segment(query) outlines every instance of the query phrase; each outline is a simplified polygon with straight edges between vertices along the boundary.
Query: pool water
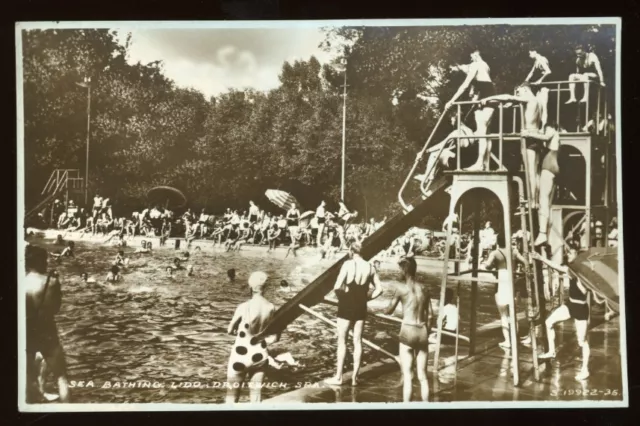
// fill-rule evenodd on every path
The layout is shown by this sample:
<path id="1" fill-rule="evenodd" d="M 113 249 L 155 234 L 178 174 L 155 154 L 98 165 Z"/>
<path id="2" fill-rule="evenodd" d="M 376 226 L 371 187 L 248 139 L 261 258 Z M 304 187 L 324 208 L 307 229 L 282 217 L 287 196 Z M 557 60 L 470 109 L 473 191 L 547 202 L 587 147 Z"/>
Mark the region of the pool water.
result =
<path id="1" fill-rule="evenodd" d="M 55 265 L 62 279 L 63 303 L 57 321 L 68 364 L 68 376 L 75 386 L 71 389 L 74 403 L 219 403 L 224 401 L 226 390 L 219 388 L 203 388 L 225 381 L 228 357 L 234 339 L 226 330 L 237 305 L 251 297 L 246 281 L 251 272 L 261 270 L 270 276 L 264 296 L 278 307 L 330 266 L 332 261 L 319 261 L 312 251 L 301 250 L 298 257 L 285 257 L 285 248 L 267 254 L 266 248 L 252 248 L 235 253 L 226 253 L 208 246 L 199 251 L 191 251 L 190 263 L 194 266 L 194 276 L 189 277 L 182 270 L 169 277 L 165 271 L 177 252 L 172 249 L 156 249 L 153 254 L 133 254 L 133 248 L 125 248 L 125 256 L 130 256 L 130 263 L 122 272 L 122 281 L 114 284 L 102 284 L 118 249 L 90 243 L 76 242 L 76 259 L 66 259 Z M 268 370 L 262 399 L 296 388 L 296 384 L 318 381 L 335 373 L 335 330 L 317 319 L 304 314 L 291 324 L 278 342 L 269 348 L 272 355 L 289 351 L 302 366 Z M 363 336 L 393 353 L 397 353 L 399 325 L 375 318 L 369 318 Z M 493 300 L 493 286 L 480 284 L 478 325 L 496 320 L 497 314 Z M 434 299 L 439 295 L 440 280 L 435 271 L 419 271 L 419 281 L 427 285 Z M 461 292 L 461 331 L 464 335 L 468 325 L 470 303 L 468 285 L 463 285 Z M 363 365 L 380 361 L 382 355 L 364 346 Z M 401 277 L 398 271 L 381 271 L 384 288 Z M 314 309 L 334 320 L 336 307 L 318 304 Z M 381 299 L 370 303 L 378 310 L 387 304 L 392 292 L 386 290 Z M 33 239 L 31 243 L 45 247 L 51 251 L 61 249 L 42 239 Z M 79 276 L 85 271 L 99 284 L 84 284 Z M 285 278 L 292 287 L 290 292 L 280 291 L 279 284 Z M 228 268 L 236 268 L 235 283 L 228 280 Z M 140 387 L 143 380 L 162 387 Z M 50 378 L 48 391 L 55 392 Z M 349 355 L 346 370 L 351 368 Z"/>

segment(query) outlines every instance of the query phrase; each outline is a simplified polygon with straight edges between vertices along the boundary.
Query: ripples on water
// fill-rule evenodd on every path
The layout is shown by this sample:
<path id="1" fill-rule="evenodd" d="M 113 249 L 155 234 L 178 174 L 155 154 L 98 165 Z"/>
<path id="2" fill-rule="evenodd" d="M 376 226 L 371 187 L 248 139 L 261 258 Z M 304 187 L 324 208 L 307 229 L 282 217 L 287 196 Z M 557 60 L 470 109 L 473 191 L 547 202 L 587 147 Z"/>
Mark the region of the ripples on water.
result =
<path id="1" fill-rule="evenodd" d="M 273 254 L 251 249 L 238 253 L 217 252 L 209 247 L 191 253 L 190 263 L 194 265 L 195 276 L 188 278 L 183 270 L 168 278 L 165 270 L 177 252 L 167 249 L 157 250 L 153 255 L 133 254 L 133 248 L 125 249 L 125 255 L 131 256 L 130 265 L 122 271 L 122 281 L 113 285 L 83 284 L 79 274 L 85 272 L 102 284 L 118 249 L 77 242 L 76 259 L 64 260 L 57 266 L 63 285 L 63 304 L 57 320 L 67 359 L 69 380 L 94 381 L 95 388 L 72 388 L 75 403 L 139 403 L 148 402 L 199 403 L 224 402 L 224 391 L 217 389 L 170 389 L 170 382 L 195 382 L 208 383 L 225 381 L 228 356 L 234 338 L 225 332 L 237 305 L 251 297 L 246 281 L 251 272 L 261 270 L 269 274 L 270 284 L 264 295 L 278 307 L 327 268 L 332 261 L 318 262 L 316 257 L 301 249 L 299 258 L 284 258 L 284 248 Z M 279 342 L 269 347 L 272 355 L 289 351 L 303 366 L 294 368 L 270 369 L 265 382 L 288 382 L 290 391 L 297 382 L 316 382 L 335 373 L 335 331 L 315 318 L 303 315 L 289 326 Z M 365 328 L 364 337 L 397 354 L 399 325 L 371 318 Z M 497 319 L 490 286 L 481 287 L 478 320 L 480 324 Z M 156 381 L 166 384 L 164 389 L 104 389 L 104 382 L 144 381 Z M 465 334 L 469 313 L 469 293 L 464 285 L 461 294 L 461 331 Z M 421 273 L 418 279 L 429 286 L 432 297 L 438 297 L 440 281 L 436 275 Z M 364 346 L 363 365 L 379 361 L 381 355 Z M 383 285 L 401 278 L 396 271 L 381 271 Z M 335 307 L 319 305 L 314 308 L 331 318 L 335 317 Z M 268 398 L 287 389 L 264 388 L 262 398 Z M 279 281 L 285 278 L 293 288 L 291 292 L 279 291 Z M 386 291 L 381 300 L 371 304 L 381 308 L 392 295 Z M 229 282 L 225 271 L 236 268 L 236 282 Z M 42 240 L 34 240 L 34 244 L 49 246 Z M 346 370 L 351 368 L 348 354 Z"/>

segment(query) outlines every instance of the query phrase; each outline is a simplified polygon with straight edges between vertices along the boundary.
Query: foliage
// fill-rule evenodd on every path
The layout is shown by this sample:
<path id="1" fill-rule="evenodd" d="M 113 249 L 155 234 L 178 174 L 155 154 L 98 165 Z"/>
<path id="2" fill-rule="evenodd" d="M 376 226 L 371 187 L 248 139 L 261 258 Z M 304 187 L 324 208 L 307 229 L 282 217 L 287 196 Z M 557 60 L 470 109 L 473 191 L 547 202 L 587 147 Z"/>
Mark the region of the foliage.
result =
<path id="1" fill-rule="evenodd" d="M 26 203 L 33 205 L 53 168 L 84 168 L 86 143 L 87 89 L 75 85 L 85 77 L 91 77 L 90 188 L 112 197 L 124 210 L 142 207 L 147 189 L 155 185 L 171 185 L 185 192 L 193 208 L 219 212 L 228 207 L 245 209 L 250 198 L 271 211 L 277 211 L 263 196 L 267 188 L 288 190 L 308 209 L 313 209 L 323 198 L 334 208 L 340 197 L 344 73 L 336 65 L 345 58 L 348 89 L 346 100 L 346 203 L 368 217 L 388 215 L 397 210 L 396 194 L 440 113 L 442 100 L 448 100 L 464 76 L 450 73 L 449 65 L 466 62 L 470 51 L 479 47 L 500 92 L 511 92 L 532 67 L 527 51 L 533 47 L 550 60 L 554 80 L 564 79 L 574 66 L 573 48 L 576 43 L 591 44 L 601 60 L 609 88 L 614 88 L 615 28 L 609 27 L 546 26 L 502 26 L 326 28 L 325 48 L 336 53 L 335 64 L 320 64 L 315 58 L 283 64 L 278 88 L 266 92 L 231 90 L 207 101 L 200 92 L 178 88 L 163 75 L 162 62 L 130 64 L 127 60 L 128 43 L 119 44 L 115 32 L 107 30 L 36 30 L 23 32 L 25 184 Z M 427 220 L 428 226 L 439 226 L 445 212 L 435 211 Z M 442 125 L 442 135 L 452 130 Z"/>

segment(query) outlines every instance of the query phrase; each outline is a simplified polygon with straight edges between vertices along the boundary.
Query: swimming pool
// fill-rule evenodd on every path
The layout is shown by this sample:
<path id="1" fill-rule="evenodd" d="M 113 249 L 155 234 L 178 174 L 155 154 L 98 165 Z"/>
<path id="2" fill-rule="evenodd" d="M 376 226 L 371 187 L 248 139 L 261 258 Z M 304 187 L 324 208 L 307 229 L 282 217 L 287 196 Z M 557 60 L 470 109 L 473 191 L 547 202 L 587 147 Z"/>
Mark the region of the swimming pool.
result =
<path id="1" fill-rule="evenodd" d="M 285 247 L 269 254 L 262 248 L 250 248 L 237 253 L 226 253 L 203 244 L 201 251 L 191 251 L 190 263 L 194 265 L 195 275 L 188 278 L 183 270 L 168 278 L 165 269 L 177 252 L 172 249 L 156 249 L 153 255 L 132 253 L 134 248 L 125 248 L 125 255 L 132 257 L 129 266 L 122 271 L 123 280 L 115 285 L 84 284 L 79 274 L 86 272 L 102 284 L 118 249 L 85 242 L 76 242 L 76 258 L 64 260 L 56 266 L 63 283 L 63 304 L 57 320 L 68 363 L 69 378 L 72 382 L 73 401 L 80 403 L 136 403 L 161 402 L 184 403 L 219 403 L 224 401 L 225 389 L 196 387 L 198 382 L 202 384 L 224 383 L 229 352 L 234 338 L 226 334 L 227 326 L 238 304 L 248 299 L 250 295 L 246 280 L 251 272 L 262 269 L 271 279 L 264 295 L 278 307 L 331 265 L 330 259 L 320 262 L 316 256 L 302 250 L 297 258 L 285 256 Z M 335 374 L 335 331 L 315 318 L 303 316 L 289 326 L 279 342 L 271 347 L 272 353 L 290 352 L 302 367 L 269 370 L 263 391 L 263 398 L 291 390 L 299 383 L 314 382 Z M 363 335 L 393 353 L 397 353 L 397 334 L 400 326 L 371 317 Z M 478 323 L 483 324 L 497 319 L 491 285 L 480 285 Z M 438 297 L 440 281 L 435 271 L 419 271 L 419 281 L 427 284 L 433 298 Z M 469 315 L 469 293 L 467 285 L 463 284 L 461 294 L 461 333 L 467 332 Z M 396 270 L 383 271 L 380 276 L 386 288 L 401 277 Z M 364 346 L 363 362 L 366 366 L 381 359 L 381 355 Z M 334 319 L 335 307 L 320 305 L 313 308 Z M 373 301 L 372 306 L 381 307 L 391 298 L 391 292 L 385 291 L 381 300 Z M 50 241 L 33 238 L 31 243 L 55 250 Z M 283 278 L 291 284 L 291 292 L 280 292 L 279 283 Z M 225 272 L 230 268 L 236 268 L 236 282 L 230 282 Z M 347 371 L 351 368 L 348 356 Z"/>

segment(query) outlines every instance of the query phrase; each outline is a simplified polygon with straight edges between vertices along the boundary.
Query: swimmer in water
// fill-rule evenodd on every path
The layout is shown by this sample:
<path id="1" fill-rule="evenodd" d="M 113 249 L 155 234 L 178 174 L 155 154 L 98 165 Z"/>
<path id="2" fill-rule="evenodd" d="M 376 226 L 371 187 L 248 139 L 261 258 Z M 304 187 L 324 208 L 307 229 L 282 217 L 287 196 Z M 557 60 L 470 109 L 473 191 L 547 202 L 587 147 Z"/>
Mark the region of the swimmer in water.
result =
<path id="1" fill-rule="evenodd" d="M 183 267 L 181 263 L 181 259 L 176 257 L 176 258 L 173 259 L 173 264 L 172 266 L 174 270 L 184 270 L 185 268 Z"/>
<path id="2" fill-rule="evenodd" d="M 65 245 L 65 242 L 61 234 L 58 234 L 56 238 L 55 245 Z"/>
<path id="3" fill-rule="evenodd" d="M 289 284 L 286 280 L 281 280 L 279 290 L 282 291 L 287 291 L 287 292 L 291 291 L 291 288 Z"/>
<path id="4" fill-rule="evenodd" d="M 232 268 L 227 271 L 227 275 L 230 281 L 234 282 L 236 275 L 236 270 L 233 268 Z"/>
<path id="5" fill-rule="evenodd" d="M 58 253 L 50 253 L 50 255 L 56 259 L 59 263 L 61 261 L 63 257 L 70 257 L 74 258 L 75 257 L 74 252 L 74 242 L 72 241 L 68 241 L 67 243 L 67 247 L 64 248 L 62 252 Z"/>
<path id="6" fill-rule="evenodd" d="M 152 243 L 144 240 L 142 240 L 141 243 L 141 248 L 135 250 L 133 254 L 142 254 L 151 253 L 152 251 Z"/>
<path id="7" fill-rule="evenodd" d="M 189 276 L 193 276 L 193 265 L 187 265 L 186 269 L 188 277 Z"/>
<path id="8" fill-rule="evenodd" d="M 121 278 L 120 273 L 120 268 L 116 265 L 112 265 L 111 269 L 107 275 L 106 280 L 108 282 L 116 282 L 120 281 Z"/>
<path id="9" fill-rule="evenodd" d="M 173 271 L 174 269 L 170 266 L 169 266 L 166 268 L 166 272 L 168 277 L 172 277 L 173 275 Z"/>
<path id="10" fill-rule="evenodd" d="M 126 262 L 126 258 L 124 256 L 124 252 L 123 250 L 119 250 L 113 263 L 113 265 L 115 265 L 119 267 L 125 266 Z"/>
<path id="11" fill-rule="evenodd" d="M 94 278 L 87 276 L 89 275 L 85 272 L 84 271 L 81 275 L 82 281 L 86 284 L 91 284 L 96 283 L 96 280 Z"/>
<path id="12" fill-rule="evenodd" d="M 379 260 L 374 260 L 373 262 L 373 266 L 377 273 L 378 272 L 380 271 L 381 263 Z"/>

